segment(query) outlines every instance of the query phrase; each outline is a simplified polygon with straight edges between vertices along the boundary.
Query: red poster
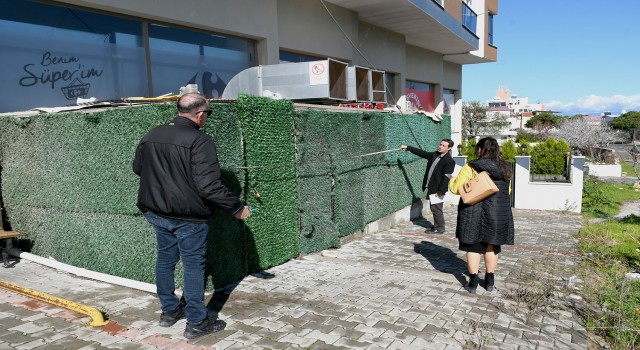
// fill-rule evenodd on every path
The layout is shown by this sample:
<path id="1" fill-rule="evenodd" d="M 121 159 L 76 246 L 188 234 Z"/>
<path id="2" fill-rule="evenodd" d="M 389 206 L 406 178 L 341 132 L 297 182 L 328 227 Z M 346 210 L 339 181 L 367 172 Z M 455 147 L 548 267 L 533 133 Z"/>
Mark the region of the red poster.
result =
<path id="1" fill-rule="evenodd" d="M 434 112 L 435 108 L 435 98 L 434 91 L 429 91 L 423 90 L 406 88 L 405 94 L 406 92 L 407 109 L 419 109 L 423 110 L 427 112 Z"/>

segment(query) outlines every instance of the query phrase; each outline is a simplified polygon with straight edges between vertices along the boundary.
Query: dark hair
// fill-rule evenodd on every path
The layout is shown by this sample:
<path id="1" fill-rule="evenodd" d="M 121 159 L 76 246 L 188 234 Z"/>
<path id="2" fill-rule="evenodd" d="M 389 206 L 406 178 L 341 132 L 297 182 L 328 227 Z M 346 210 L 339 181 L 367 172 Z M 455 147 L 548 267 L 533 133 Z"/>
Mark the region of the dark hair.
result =
<path id="1" fill-rule="evenodd" d="M 197 93 L 190 93 L 182 95 L 178 100 L 177 103 L 177 109 L 179 113 L 187 113 L 192 114 L 202 110 L 207 107 L 208 103 L 205 97 Z"/>
<path id="2" fill-rule="evenodd" d="M 447 138 L 443 139 L 440 141 L 444 141 L 448 143 L 450 148 L 452 148 L 454 145 L 454 141 L 450 139 L 445 139 Z"/>
<path id="3" fill-rule="evenodd" d="M 493 161 L 501 167 L 503 174 L 503 178 L 505 181 L 509 181 L 512 175 L 511 166 L 503 159 L 499 144 L 495 138 L 490 137 L 486 137 L 479 140 L 475 148 L 475 153 L 478 159 L 489 159 Z"/>

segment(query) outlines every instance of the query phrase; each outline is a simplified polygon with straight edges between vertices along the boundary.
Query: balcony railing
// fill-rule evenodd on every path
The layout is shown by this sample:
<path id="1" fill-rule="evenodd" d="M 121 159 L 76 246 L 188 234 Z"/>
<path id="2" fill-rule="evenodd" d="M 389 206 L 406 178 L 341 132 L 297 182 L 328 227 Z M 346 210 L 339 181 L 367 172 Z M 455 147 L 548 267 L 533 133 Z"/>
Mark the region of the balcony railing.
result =
<path id="1" fill-rule="evenodd" d="M 473 33 L 476 34 L 477 19 L 477 15 L 467 4 L 463 2 L 462 5 L 462 22 L 463 26 Z"/>

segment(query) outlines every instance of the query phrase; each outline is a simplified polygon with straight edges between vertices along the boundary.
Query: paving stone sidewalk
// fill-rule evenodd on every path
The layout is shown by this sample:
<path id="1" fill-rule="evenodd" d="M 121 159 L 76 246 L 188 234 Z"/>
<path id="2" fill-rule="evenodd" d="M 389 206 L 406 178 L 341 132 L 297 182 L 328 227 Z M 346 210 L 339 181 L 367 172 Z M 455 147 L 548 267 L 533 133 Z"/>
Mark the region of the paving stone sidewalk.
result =
<path id="1" fill-rule="evenodd" d="M 424 234 L 429 222 L 425 219 L 408 222 L 345 244 L 342 248 L 305 256 L 244 279 L 237 284 L 208 297 L 211 308 L 220 310 L 219 316 L 229 324 L 224 331 L 191 341 L 182 337 L 185 325 L 184 319 L 169 328 L 158 327 L 159 303 L 153 294 L 106 283 L 89 280 L 23 260 L 12 269 L 0 269 L 0 279 L 100 309 L 108 315 L 110 323 L 102 327 L 90 327 L 88 317 L 0 289 L 0 349 L 330 349 L 587 349 L 588 343 L 584 328 L 567 306 L 572 291 L 561 286 L 571 286 L 573 268 L 579 260 L 575 236 L 583 222 L 580 215 L 555 212 L 514 210 L 517 246 L 504 247 L 496 276 L 497 292 L 487 293 L 480 286 L 475 296 L 462 289 L 467 265 L 454 237 L 456 207 L 446 208 L 447 233 L 439 235 Z M 518 296 L 523 291 L 539 297 L 534 303 Z M 552 288 L 553 298 L 548 297 L 548 288 Z"/>

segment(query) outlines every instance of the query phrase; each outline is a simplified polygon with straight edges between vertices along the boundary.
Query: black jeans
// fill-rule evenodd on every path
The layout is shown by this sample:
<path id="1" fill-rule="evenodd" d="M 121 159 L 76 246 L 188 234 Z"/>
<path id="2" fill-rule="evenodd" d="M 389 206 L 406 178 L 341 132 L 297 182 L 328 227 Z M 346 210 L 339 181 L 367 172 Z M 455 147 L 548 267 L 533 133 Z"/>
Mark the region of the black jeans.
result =
<path id="1" fill-rule="evenodd" d="M 439 203 L 437 204 L 432 204 L 430 205 L 430 209 L 433 215 L 434 221 L 433 226 L 434 224 L 434 229 L 440 231 L 445 231 L 445 221 L 443 211 L 443 204 L 445 203 Z"/>

